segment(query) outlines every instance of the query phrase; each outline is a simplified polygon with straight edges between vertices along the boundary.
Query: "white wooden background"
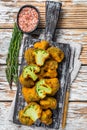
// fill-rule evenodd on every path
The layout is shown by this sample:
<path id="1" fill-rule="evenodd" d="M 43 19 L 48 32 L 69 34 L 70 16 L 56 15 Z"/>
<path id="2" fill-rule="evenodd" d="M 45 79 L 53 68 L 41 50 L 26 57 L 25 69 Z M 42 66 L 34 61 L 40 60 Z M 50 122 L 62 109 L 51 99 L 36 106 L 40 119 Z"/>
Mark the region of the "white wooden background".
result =
<path id="1" fill-rule="evenodd" d="M 71 89 L 69 103 L 68 115 L 67 120 L 66 130 L 87 130 L 87 0 L 61 0 L 63 5 L 62 8 L 61 15 L 58 26 L 58 32 L 57 37 L 60 43 L 61 42 L 66 42 L 66 43 L 70 42 L 71 44 L 76 43 L 82 44 L 82 50 L 81 52 L 80 59 L 82 63 L 81 68 L 77 77 L 73 84 L 72 83 Z M 45 26 L 45 0 L 0 0 L 0 130 L 22 130 L 21 127 L 16 126 L 9 123 L 7 117 L 16 89 L 16 85 L 13 85 L 13 90 L 10 90 L 6 78 L 5 74 L 6 62 L 6 58 L 8 51 L 9 44 L 12 32 L 13 24 L 15 22 L 16 18 L 17 12 L 22 5 L 26 4 L 30 4 L 34 5 L 40 10 L 41 18 L 40 24 L 39 28 L 44 28 Z M 59 0 L 54 0 L 57 1 Z M 27 128 L 23 129 L 24 130 Z"/>

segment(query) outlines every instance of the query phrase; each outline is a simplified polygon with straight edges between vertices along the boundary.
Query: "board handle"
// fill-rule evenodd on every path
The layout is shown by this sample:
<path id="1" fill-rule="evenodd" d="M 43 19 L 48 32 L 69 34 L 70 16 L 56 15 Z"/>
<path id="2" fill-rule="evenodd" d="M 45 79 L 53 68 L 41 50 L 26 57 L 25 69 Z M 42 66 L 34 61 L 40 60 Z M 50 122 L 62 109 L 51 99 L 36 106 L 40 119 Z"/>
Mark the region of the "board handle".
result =
<path id="1" fill-rule="evenodd" d="M 47 1 L 46 4 L 46 24 L 45 31 L 44 35 L 46 40 L 51 41 L 54 35 L 54 34 L 58 20 L 61 8 L 62 4 L 63 3 L 51 1 Z"/>

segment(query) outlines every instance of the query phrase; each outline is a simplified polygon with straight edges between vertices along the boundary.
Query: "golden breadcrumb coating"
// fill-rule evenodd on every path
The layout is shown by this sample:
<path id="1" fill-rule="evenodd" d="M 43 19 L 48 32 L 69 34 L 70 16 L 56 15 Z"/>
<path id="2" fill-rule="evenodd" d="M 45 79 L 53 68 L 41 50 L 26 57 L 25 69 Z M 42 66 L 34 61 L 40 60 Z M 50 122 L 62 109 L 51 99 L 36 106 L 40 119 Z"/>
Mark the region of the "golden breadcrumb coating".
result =
<path id="1" fill-rule="evenodd" d="M 50 79 L 45 79 L 45 81 L 52 89 L 52 93 L 49 95 L 54 96 L 59 89 L 59 87 L 60 87 L 58 78 L 54 78 Z"/>
<path id="2" fill-rule="evenodd" d="M 45 99 L 41 100 L 40 99 L 40 104 L 42 108 L 42 109 L 46 109 L 50 108 L 51 109 L 56 109 L 57 105 L 57 100 L 55 98 L 51 97 L 46 97 Z"/>
<path id="3" fill-rule="evenodd" d="M 38 76 L 41 80 L 41 78 L 54 78 L 58 76 L 58 71 L 57 73 L 58 65 L 57 61 L 53 60 L 47 60 L 44 65 L 43 67 L 42 65 L 40 72 L 39 71 Z"/>
<path id="4" fill-rule="evenodd" d="M 61 62 L 62 61 L 64 57 L 64 52 L 59 48 L 55 47 L 51 47 L 47 49 L 48 52 L 52 58 L 58 62 Z"/>
<path id="5" fill-rule="evenodd" d="M 21 84 L 22 85 L 26 87 L 31 87 L 35 85 L 33 84 L 35 84 L 33 80 L 29 78 L 28 79 L 24 79 L 22 73 L 19 77 L 19 80 Z"/>
<path id="6" fill-rule="evenodd" d="M 37 42 L 34 44 L 34 48 L 42 49 L 46 50 L 49 46 L 49 42 L 45 40 L 41 40 L 43 41 Z"/>
<path id="7" fill-rule="evenodd" d="M 32 126 L 30 125 L 34 124 L 34 122 L 30 117 L 26 117 L 23 115 L 24 111 L 25 110 L 20 110 L 18 116 L 19 116 L 19 120 L 22 124 Z"/>
<path id="8" fill-rule="evenodd" d="M 46 124 L 47 125 L 53 124 L 52 123 L 52 113 L 50 109 L 46 109 L 48 110 L 42 111 L 42 115 L 40 119 L 42 123 Z"/>
<path id="9" fill-rule="evenodd" d="M 33 53 L 34 49 L 33 48 L 29 48 L 25 51 L 24 55 L 25 61 L 26 59 L 27 64 L 34 64 L 35 63 L 35 59 Z"/>
<path id="10" fill-rule="evenodd" d="M 35 87 L 30 88 L 24 87 L 22 87 L 22 94 L 26 102 L 29 103 L 33 101 L 39 101 L 39 98 L 37 93 Z"/>

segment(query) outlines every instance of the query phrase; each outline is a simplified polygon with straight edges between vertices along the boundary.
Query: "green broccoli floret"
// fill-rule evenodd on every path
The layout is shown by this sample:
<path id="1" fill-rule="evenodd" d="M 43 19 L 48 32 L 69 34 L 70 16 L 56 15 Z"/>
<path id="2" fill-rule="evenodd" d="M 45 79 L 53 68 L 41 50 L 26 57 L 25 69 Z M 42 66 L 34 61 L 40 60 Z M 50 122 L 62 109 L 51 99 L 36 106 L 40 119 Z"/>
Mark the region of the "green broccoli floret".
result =
<path id="1" fill-rule="evenodd" d="M 34 122 L 41 117 L 42 110 L 40 106 L 41 105 L 36 104 L 38 103 L 32 102 L 26 107 L 25 107 L 24 111 L 23 116 L 27 117 L 31 117 L 29 118 L 32 119 Z"/>
<path id="2" fill-rule="evenodd" d="M 42 99 L 46 97 L 46 94 L 51 94 L 52 93 L 52 89 L 49 85 L 45 83 L 45 79 L 41 79 L 41 80 L 37 82 L 35 88 L 36 86 L 36 91 L 39 97 Z"/>
<path id="3" fill-rule="evenodd" d="M 36 49 L 36 51 L 35 49 L 33 53 L 35 57 L 35 61 L 37 65 L 42 66 L 44 65 L 45 60 L 49 57 L 49 53 L 44 50 L 40 49 Z"/>
<path id="4" fill-rule="evenodd" d="M 34 80 L 32 81 L 36 81 L 38 77 L 35 73 L 37 73 L 41 70 L 40 69 L 37 65 L 32 64 L 34 65 L 31 65 L 24 67 L 23 71 L 22 75 L 23 73 L 23 78 L 26 79 L 30 78 Z"/>

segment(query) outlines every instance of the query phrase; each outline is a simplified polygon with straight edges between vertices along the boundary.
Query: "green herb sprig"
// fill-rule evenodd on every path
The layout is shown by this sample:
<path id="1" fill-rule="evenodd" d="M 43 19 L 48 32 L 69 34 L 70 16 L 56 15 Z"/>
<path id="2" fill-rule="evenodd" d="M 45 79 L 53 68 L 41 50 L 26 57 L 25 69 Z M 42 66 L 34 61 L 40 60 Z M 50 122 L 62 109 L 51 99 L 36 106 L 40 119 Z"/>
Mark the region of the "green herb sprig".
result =
<path id="1" fill-rule="evenodd" d="M 12 34 L 12 39 L 11 37 L 10 45 L 8 50 L 8 54 L 6 60 L 7 67 L 6 68 L 6 77 L 9 84 L 10 88 L 12 88 L 12 82 L 13 82 L 17 83 L 18 79 L 18 60 L 19 52 L 21 44 L 21 39 L 22 41 L 23 34 L 18 28 L 16 23 L 15 22 Z"/>

